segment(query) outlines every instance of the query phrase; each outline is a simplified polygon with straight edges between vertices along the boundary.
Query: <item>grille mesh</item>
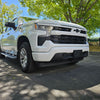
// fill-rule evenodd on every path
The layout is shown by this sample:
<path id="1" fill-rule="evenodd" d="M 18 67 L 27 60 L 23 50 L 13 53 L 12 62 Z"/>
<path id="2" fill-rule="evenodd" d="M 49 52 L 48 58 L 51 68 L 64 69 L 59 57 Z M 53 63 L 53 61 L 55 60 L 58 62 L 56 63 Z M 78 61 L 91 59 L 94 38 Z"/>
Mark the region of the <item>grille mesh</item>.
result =
<path id="1" fill-rule="evenodd" d="M 70 36 L 64 35 L 56 36 L 58 35 L 54 36 L 56 35 L 52 35 L 50 38 L 51 41 L 55 43 L 69 44 L 86 44 L 86 38 L 85 37 L 75 36 Z"/>
<path id="2" fill-rule="evenodd" d="M 85 37 L 75 36 L 61 35 L 52 35 L 50 36 L 39 36 L 38 39 L 38 45 L 43 45 L 43 43 L 47 40 L 51 40 L 53 43 L 58 44 L 86 44 L 86 38 Z"/>

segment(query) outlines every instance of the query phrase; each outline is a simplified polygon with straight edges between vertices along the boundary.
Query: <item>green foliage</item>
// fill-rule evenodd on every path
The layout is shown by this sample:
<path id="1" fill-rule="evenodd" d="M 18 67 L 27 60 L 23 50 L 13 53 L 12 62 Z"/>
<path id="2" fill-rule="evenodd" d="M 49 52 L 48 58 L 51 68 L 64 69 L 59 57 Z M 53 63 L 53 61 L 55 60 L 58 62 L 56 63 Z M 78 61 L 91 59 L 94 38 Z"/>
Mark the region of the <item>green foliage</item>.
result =
<path id="1" fill-rule="evenodd" d="M 20 18 L 24 19 L 25 22 L 32 21 L 32 20 L 36 20 L 36 19 L 28 17 L 22 17 Z"/>
<path id="2" fill-rule="evenodd" d="M 13 4 L 9 6 L 6 5 L 6 3 L 2 3 L 2 1 L 0 0 L 0 33 L 3 33 L 4 31 L 5 26 L 4 28 L 4 26 L 5 22 L 13 20 L 11 19 L 14 18 L 16 16 L 17 16 L 23 12 L 21 11 L 19 11 L 17 6 L 16 6 Z"/>
<path id="3" fill-rule="evenodd" d="M 25 7 L 28 7 L 29 8 L 28 11 L 30 15 L 34 15 L 38 17 L 41 16 L 43 16 L 43 18 L 48 18 L 53 19 L 66 21 L 80 24 L 81 25 L 82 25 L 88 29 L 88 34 L 89 36 L 93 35 L 93 33 L 97 30 L 95 29 L 100 28 L 100 0 L 19 0 L 21 4 Z"/>
<path id="4" fill-rule="evenodd" d="M 100 46 L 96 45 L 91 45 L 93 46 L 90 45 L 89 47 L 89 51 L 92 52 L 100 52 Z"/>

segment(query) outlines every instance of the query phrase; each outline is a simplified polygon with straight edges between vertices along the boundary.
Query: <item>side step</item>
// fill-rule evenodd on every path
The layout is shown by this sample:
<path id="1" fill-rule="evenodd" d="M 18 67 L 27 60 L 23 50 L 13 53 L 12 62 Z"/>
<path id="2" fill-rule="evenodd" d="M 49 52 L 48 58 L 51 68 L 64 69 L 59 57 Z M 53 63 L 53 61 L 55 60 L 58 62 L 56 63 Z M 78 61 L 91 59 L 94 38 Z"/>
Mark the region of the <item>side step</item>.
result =
<path id="1" fill-rule="evenodd" d="M 10 54 L 4 53 L 0 53 L 6 57 L 13 59 L 17 59 L 17 56 L 14 56 Z"/>

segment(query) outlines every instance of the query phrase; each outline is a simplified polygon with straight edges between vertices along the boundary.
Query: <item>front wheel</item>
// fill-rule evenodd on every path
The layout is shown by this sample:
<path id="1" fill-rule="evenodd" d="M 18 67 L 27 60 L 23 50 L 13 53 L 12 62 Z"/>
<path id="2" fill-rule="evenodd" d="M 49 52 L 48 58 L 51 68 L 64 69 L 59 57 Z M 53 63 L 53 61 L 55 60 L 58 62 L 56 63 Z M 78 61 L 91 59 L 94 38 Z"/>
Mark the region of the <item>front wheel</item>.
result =
<path id="1" fill-rule="evenodd" d="M 18 53 L 18 58 L 21 68 L 22 71 L 26 73 L 33 72 L 35 69 L 35 62 L 34 62 L 32 57 L 32 53 L 29 43 L 25 42 L 23 42 L 20 47 Z"/>

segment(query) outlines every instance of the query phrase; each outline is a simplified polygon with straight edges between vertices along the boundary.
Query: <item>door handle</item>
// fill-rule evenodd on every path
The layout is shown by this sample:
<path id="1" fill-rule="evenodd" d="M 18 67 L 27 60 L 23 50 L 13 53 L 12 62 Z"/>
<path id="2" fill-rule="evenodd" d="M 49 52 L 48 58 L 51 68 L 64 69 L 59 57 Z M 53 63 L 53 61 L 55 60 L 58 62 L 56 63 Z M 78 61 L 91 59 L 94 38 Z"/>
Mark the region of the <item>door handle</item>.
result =
<path id="1" fill-rule="evenodd" d="M 10 33 L 7 33 L 8 36 Z"/>

